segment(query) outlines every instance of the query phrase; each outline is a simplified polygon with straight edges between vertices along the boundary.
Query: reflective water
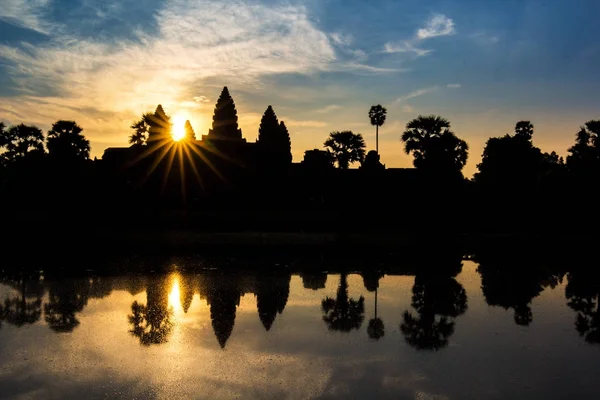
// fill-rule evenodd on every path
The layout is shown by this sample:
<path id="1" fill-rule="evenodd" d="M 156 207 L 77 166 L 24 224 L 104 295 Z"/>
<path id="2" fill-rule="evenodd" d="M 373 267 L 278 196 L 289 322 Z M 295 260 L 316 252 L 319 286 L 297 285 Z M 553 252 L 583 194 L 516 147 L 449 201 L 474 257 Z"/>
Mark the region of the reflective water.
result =
<path id="1" fill-rule="evenodd" d="M 507 399 L 600 398 L 600 315 L 597 305 L 600 281 L 587 271 L 521 266 L 502 268 L 483 259 L 479 263 L 463 260 L 460 270 L 414 273 L 408 270 L 367 273 L 296 272 L 282 266 L 276 273 L 205 270 L 185 271 L 177 267 L 166 273 L 99 276 L 92 273 L 78 277 L 38 274 L 3 273 L 0 288 L 0 398 L 32 399 L 97 398 L 207 398 L 283 398 Z"/>

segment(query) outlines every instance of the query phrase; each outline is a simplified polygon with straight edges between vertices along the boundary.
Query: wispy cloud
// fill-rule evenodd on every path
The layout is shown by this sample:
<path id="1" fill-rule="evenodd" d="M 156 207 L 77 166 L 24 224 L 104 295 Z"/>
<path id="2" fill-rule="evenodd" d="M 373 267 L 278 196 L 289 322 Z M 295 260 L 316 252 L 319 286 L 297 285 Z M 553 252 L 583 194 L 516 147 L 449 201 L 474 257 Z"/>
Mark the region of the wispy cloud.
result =
<path id="1" fill-rule="evenodd" d="M 410 41 L 405 41 L 398 43 L 386 43 L 384 46 L 384 52 L 389 53 L 414 53 L 418 57 L 424 56 L 430 53 L 432 50 L 423 49 L 415 47 Z"/>
<path id="2" fill-rule="evenodd" d="M 431 38 L 441 36 L 451 35 L 455 33 L 455 29 L 453 20 L 442 14 L 434 14 L 426 23 L 424 27 L 418 29 L 412 38 L 398 42 L 389 42 L 384 45 L 384 53 L 412 53 L 417 57 L 421 57 L 428 54 L 433 50 L 423 49 L 418 46 L 421 41 Z"/>
<path id="3" fill-rule="evenodd" d="M 439 89 L 439 87 L 437 86 L 431 86 L 433 87 L 429 87 L 416 90 L 409 93 L 403 96 L 401 96 L 395 99 L 393 103 L 401 103 L 407 100 L 425 95 L 426 94 L 433 92 Z"/>
<path id="4" fill-rule="evenodd" d="M 46 13 L 50 0 L 2 0 L 0 7 L 0 20 L 19 27 L 33 30 L 43 34 L 49 34 L 54 25 L 43 20 Z"/>
<path id="5" fill-rule="evenodd" d="M 332 104 L 320 109 L 314 111 L 317 113 L 322 113 L 320 114 L 328 113 L 332 111 L 338 110 L 342 108 L 340 105 Z"/>
<path id="6" fill-rule="evenodd" d="M 451 84 L 447 84 L 446 87 L 449 88 L 453 89 L 458 88 L 462 87 L 460 86 L 462 85 L 458 83 L 455 83 Z"/>
<path id="7" fill-rule="evenodd" d="M 425 27 L 418 30 L 417 33 L 417 37 L 420 39 L 426 39 L 434 37 L 441 36 L 451 35 L 455 33 L 455 29 L 453 20 L 449 18 L 442 14 L 434 14 L 431 18 L 427 23 Z"/>
<path id="8" fill-rule="evenodd" d="M 402 112 L 407 113 L 414 113 L 415 111 L 414 107 L 408 104 L 404 104 L 402 108 Z"/>

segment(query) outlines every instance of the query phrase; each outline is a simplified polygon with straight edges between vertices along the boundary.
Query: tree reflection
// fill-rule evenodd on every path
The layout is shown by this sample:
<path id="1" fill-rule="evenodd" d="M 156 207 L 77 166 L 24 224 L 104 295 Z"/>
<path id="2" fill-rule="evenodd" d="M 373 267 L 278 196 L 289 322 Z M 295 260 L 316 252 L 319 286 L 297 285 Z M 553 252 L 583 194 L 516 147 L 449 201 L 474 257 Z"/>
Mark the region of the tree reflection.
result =
<path id="1" fill-rule="evenodd" d="M 568 306 L 577 312 L 575 324 L 576 329 L 580 336 L 584 338 L 586 342 L 594 344 L 600 344 L 600 286 L 596 273 L 585 271 L 577 271 L 567 274 L 568 283 L 565 290 L 565 294 L 568 301 Z"/>
<path id="2" fill-rule="evenodd" d="M 89 281 L 82 279 L 64 279 L 64 280 L 52 282 L 49 287 L 49 296 L 48 301 L 44 306 L 44 310 L 45 320 L 48 324 L 50 328 L 56 332 L 70 332 L 80 324 L 75 313 L 81 312 L 87 304 L 89 296 Z"/>
<path id="3" fill-rule="evenodd" d="M 308 289 L 317 290 L 325 288 L 327 280 L 327 274 L 323 272 L 302 272 L 303 288 Z"/>
<path id="4" fill-rule="evenodd" d="M 324 314 L 323 319 L 330 330 L 346 332 L 350 332 L 353 328 L 359 330 L 364 319 L 364 297 L 362 296 L 357 300 L 348 297 L 348 293 L 347 274 L 343 273 L 341 276 L 337 294 L 335 299 L 327 297 L 322 301 L 322 310 Z"/>
<path id="5" fill-rule="evenodd" d="M 406 310 L 403 315 L 403 320 L 400 327 L 407 343 L 413 347 L 422 350 L 437 350 L 447 346 L 449 338 L 454 332 L 454 318 L 464 313 L 467 308 L 467 297 L 465 289 L 452 276 L 435 275 L 416 276 L 413 288 L 412 307 L 416 309 L 418 316 Z"/>
<path id="6" fill-rule="evenodd" d="M 13 297 L 6 297 L 4 301 L 0 303 L 0 321 L 5 321 L 12 325 L 19 327 L 37 322 L 41 318 L 42 310 L 42 299 L 44 291 L 43 283 L 38 272 L 34 278 L 22 277 L 10 279 L 4 279 L 0 280 L 19 292 Z"/>
<path id="7" fill-rule="evenodd" d="M 261 278 L 258 283 L 256 292 L 258 313 L 261 321 L 266 330 L 269 331 L 276 317 L 277 313 L 281 314 L 286 306 L 289 295 L 289 288 L 291 277 L 290 273 L 283 275 L 274 275 Z"/>
<path id="8" fill-rule="evenodd" d="M 530 305 L 533 299 L 541 294 L 546 287 L 554 288 L 562 281 L 563 273 L 553 268 L 540 265 L 540 261 L 525 253 L 508 251 L 504 248 L 495 252 L 484 252 L 477 254 L 474 258 L 479 264 L 477 270 L 481 276 L 483 293 L 488 306 L 499 306 L 505 309 L 513 308 L 515 324 L 523 326 L 527 326 L 533 322 L 533 315 Z"/>
<path id="9" fill-rule="evenodd" d="M 384 276 L 377 271 L 370 269 L 368 271 L 361 274 L 362 275 L 365 288 L 370 292 L 375 292 L 374 301 L 374 318 L 370 319 L 367 328 L 367 333 L 370 339 L 378 340 L 385 335 L 385 327 L 382 319 L 377 316 L 378 295 L 379 279 Z"/>
<path id="10" fill-rule="evenodd" d="M 129 322 L 133 328 L 129 332 L 134 336 L 138 338 L 141 344 L 147 346 L 154 344 L 166 343 L 172 331 L 173 325 L 172 319 L 173 311 L 168 305 L 168 280 L 166 276 L 159 277 L 150 277 L 147 289 L 147 306 L 134 301 L 131 306 L 132 314 L 128 316 Z"/>

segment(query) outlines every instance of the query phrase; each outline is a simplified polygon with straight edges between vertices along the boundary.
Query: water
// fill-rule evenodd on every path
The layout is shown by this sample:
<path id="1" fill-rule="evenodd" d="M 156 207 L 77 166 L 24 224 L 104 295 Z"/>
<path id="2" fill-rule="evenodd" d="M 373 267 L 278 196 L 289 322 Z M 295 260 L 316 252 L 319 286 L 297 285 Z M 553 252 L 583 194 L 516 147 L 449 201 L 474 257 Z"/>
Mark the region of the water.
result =
<path id="1" fill-rule="evenodd" d="M 392 271 L 382 276 L 351 273 L 279 273 L 198 271 L 188 272 L 175 267 L 168 273 L 99 276 L 92 274 L 75 278 L 42 275 L 26 281 L 5 272 L 0 291 L 3 300 L 0 333 L 0 397 L 21 399 L 110 398 L 160 399 L 185 398 L 262 398 L 291 399 L 322 398 L 465 399 L 600 398 L 600 345 L 600 316 L 597 312 L 598 286 L 586 273 L 533 267 L 529 272 L 513 268 L 502 269 L 465 260 L 459 273 L 412 274 Z"/>

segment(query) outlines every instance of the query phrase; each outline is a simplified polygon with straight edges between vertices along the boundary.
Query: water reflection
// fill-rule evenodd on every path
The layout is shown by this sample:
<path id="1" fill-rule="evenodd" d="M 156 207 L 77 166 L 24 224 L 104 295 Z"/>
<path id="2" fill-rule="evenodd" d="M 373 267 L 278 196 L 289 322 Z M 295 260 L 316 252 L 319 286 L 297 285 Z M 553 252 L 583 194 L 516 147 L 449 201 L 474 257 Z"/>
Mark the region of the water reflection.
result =
<path id="1" fill-rule="evenodd" d="M 348 332 L 354 329 L 359 330 L 364 319 L 364 298 L 362 295 L 356 300 L 348 296 L 348 292 L 347 273 L 342 273 L 340 277 L 340 282 L 335 299 L 328 297 L 322 300 L 322 310 L 324 314 L 323 319 L 329 330 L 335 331 Z"/>
<path id="2" fill-rule="evenodd" d="M 515 323 L 521 326 L 529 326 L 533 321 L 533 313 L 531 309 L 531 303 L 533 299 L 540 295 L 545 288 L 549 287 L 553 289 L 562 282 L 564 272 L 560 265 L 554 265 L 548 260 L 542 261 L 530 253 L 524 252 L 506 251 L 506 249 L 498 249 L 494 251 L 482 251 L 473 258 L 479 263 L 478 271 L 481 276 L 483 294 L 489 306 L 499 306 L 505 309 L 512 309 Z"/>
<path id="3" fill-rule="evenodd" d="M 13 389 L 0 397 L 27 397 L 42 385 L 53 390 L 39 395 L 48 398 L 69 398 L 90 391 L 90 398 L 112 397 L 95 391 L 117 384 L 113 391 L 122 391 L 130 398 L 193 398 L 202 392 L 206 398 L 257 397 L 280 398 L 346 398 L 350 397 L 415 398 L 422 396 L 451 398 L 560 398 L 571 392 L 583 398 L 597 398 L 600 393 L 593 371 L 600 366 L 596 344 L 600 342 L 599 275 L 581 266 L 506 255 L 490 251 L 476 253 L 477 263 L 464 261 L 459 253 L 439 250 L 418 260 L 378 263 L 343 264 L 344 270 L 335 269 L 340 262 L 304 269 L 284 266 L 267 271 L 254 268 L 250 262 L 235 270 L 193 268 L 183 262 L 171 271 L 152 274 L 101 275 L 82 273 L 68 277 L 57 273 L 0 273 L 0 366 L 0 387 Z M 568 382 L 562 391 L 547 381 L 560 374 Z M 64 380 L 72 385 L 73 392 L 60 392 L 51 382 Z M 530 322 L 527 330 L 513 323 L 513 313 L 517 323 Z M 70 364 L 62 367 L 65 353 Z"/>
<path id="4" fill-rule="evenodd" d="M 411 305 L 416 311 L 416 315 L 407 310 L 403 314 L 400 329 L 407 343 L 414 348 L 421 350 L 438 350 L 447 346 L 450 337 L 454 332 L 455 318 L 465 313 L 467 309 L 467 294 L 462 285 L 455 280 L 455 276 L 463 269 L 460 255 L 443 253 L 432 259 L 425 259 L 420 269 L 422 272 L 417 273 L 412 290 L 412 298 Z"/>
<path id="5" fill-rule="evenodd" d="M 594 344 L 600 344 L 600 308 L 599 304 L 600 290 L 600 284 L 597 271 L 581 270 L 577 270 L 567 274 L 567 278 L 568 282 L 566 286 L 565 293 L 570 308 L 577 312 L 575 323 L 576 329 L 580 336 L 584 338 L 586 342 Z"/>
<path id="6" fill-rule="evenodd" d="M 147 300 L 145 305 L 134 301 L 131 306 L 131 313 L 128 317 L 131 328 L 130 332 L 133 336 L 137 337 L 142 345 L 160 344 L 167 342 L 173 328 L 173 306 L 169 306 L 169 292 L 170 288 L 168 276 L 153 276 L 148 279 L 146 292 Z M 176 281 L 174 285 L 178 285 Z"/>
<path id="7" fill-rule="evenodd" d="M 80 316 L 91 299 L 101 299 L 111 295 L 114 290 L 124 290 L 133 296 L 143 295 L 132 300 L 126 313 L 127 331 L 145 346 L 169 343 L 179 317 L 188 313 L 196 295 L 206 302 L 210 316 L 210 324 L 218 345 L 224 349 L 233 333 L 240 301 L 247 294 L 254 295 L 258 319 L 266 332 L 270 332 L 289 301 L 292 276 L 297 273 L 305 290 L 317 293 L 327 290 L 328 274 L 314 268 L 296 272 L 282 268 L 266 273 L 254 268 L 239 272 L 221 270 L 201 270 L 191 273 L 132 275 L 125 279 L 111 276 L 83 275 L 79 277 L 45 276 L 40 272 L 21 273 L 4 271 L 0 277 L 3 286 L 9 288 L 0 300 L 0 321 L 16 328 L 43 322 L 56 333 L 72 333 L 81 323 Z M 455 279 L 462 269 L 462 257 L 459 252 L 441 251 L 432 256 L 424 257 L 415 264 L 363 268 L 357 276 L 362 279 L 362 285 L 352 284 L 353 295 L 349 295 L 349 272 L 340 272 L 335 297 L 326 296 L 319 301 L 320 317 L 329 331 L 350 332 L 364 329 L 366 299 L 360 292 L 369 293 L 368 299 L 373 303 L 365 332 L 370 340 L 378 341 L 386 337 L 386 324 L 378 313 L 380 283 L 386 276 L 403 275 L 414 276 L 409 306 L 402 310 L 399 330 L 407 344 L 416 350 L 440 350 L 447 346 L 456 328 L 457 319 L 468 310 L 467 290 Z M 488 305 L 512 310 L 515 323 L 524 327 L 533 323 L 532 301 L 547 289 L 553 289 L 562 284 L 566 268 L 547 260 L 543 262 L 532 256 L 520 257 L 501 251 L 485 251 L 475 254 L 483 298 Z M 574 268 L 567 275 L 565 290 L 566 304 L 576 312 L 574 328 L 587 343 L 600 343 L 600 287 L 596 273 L 584 268 Z"/>

